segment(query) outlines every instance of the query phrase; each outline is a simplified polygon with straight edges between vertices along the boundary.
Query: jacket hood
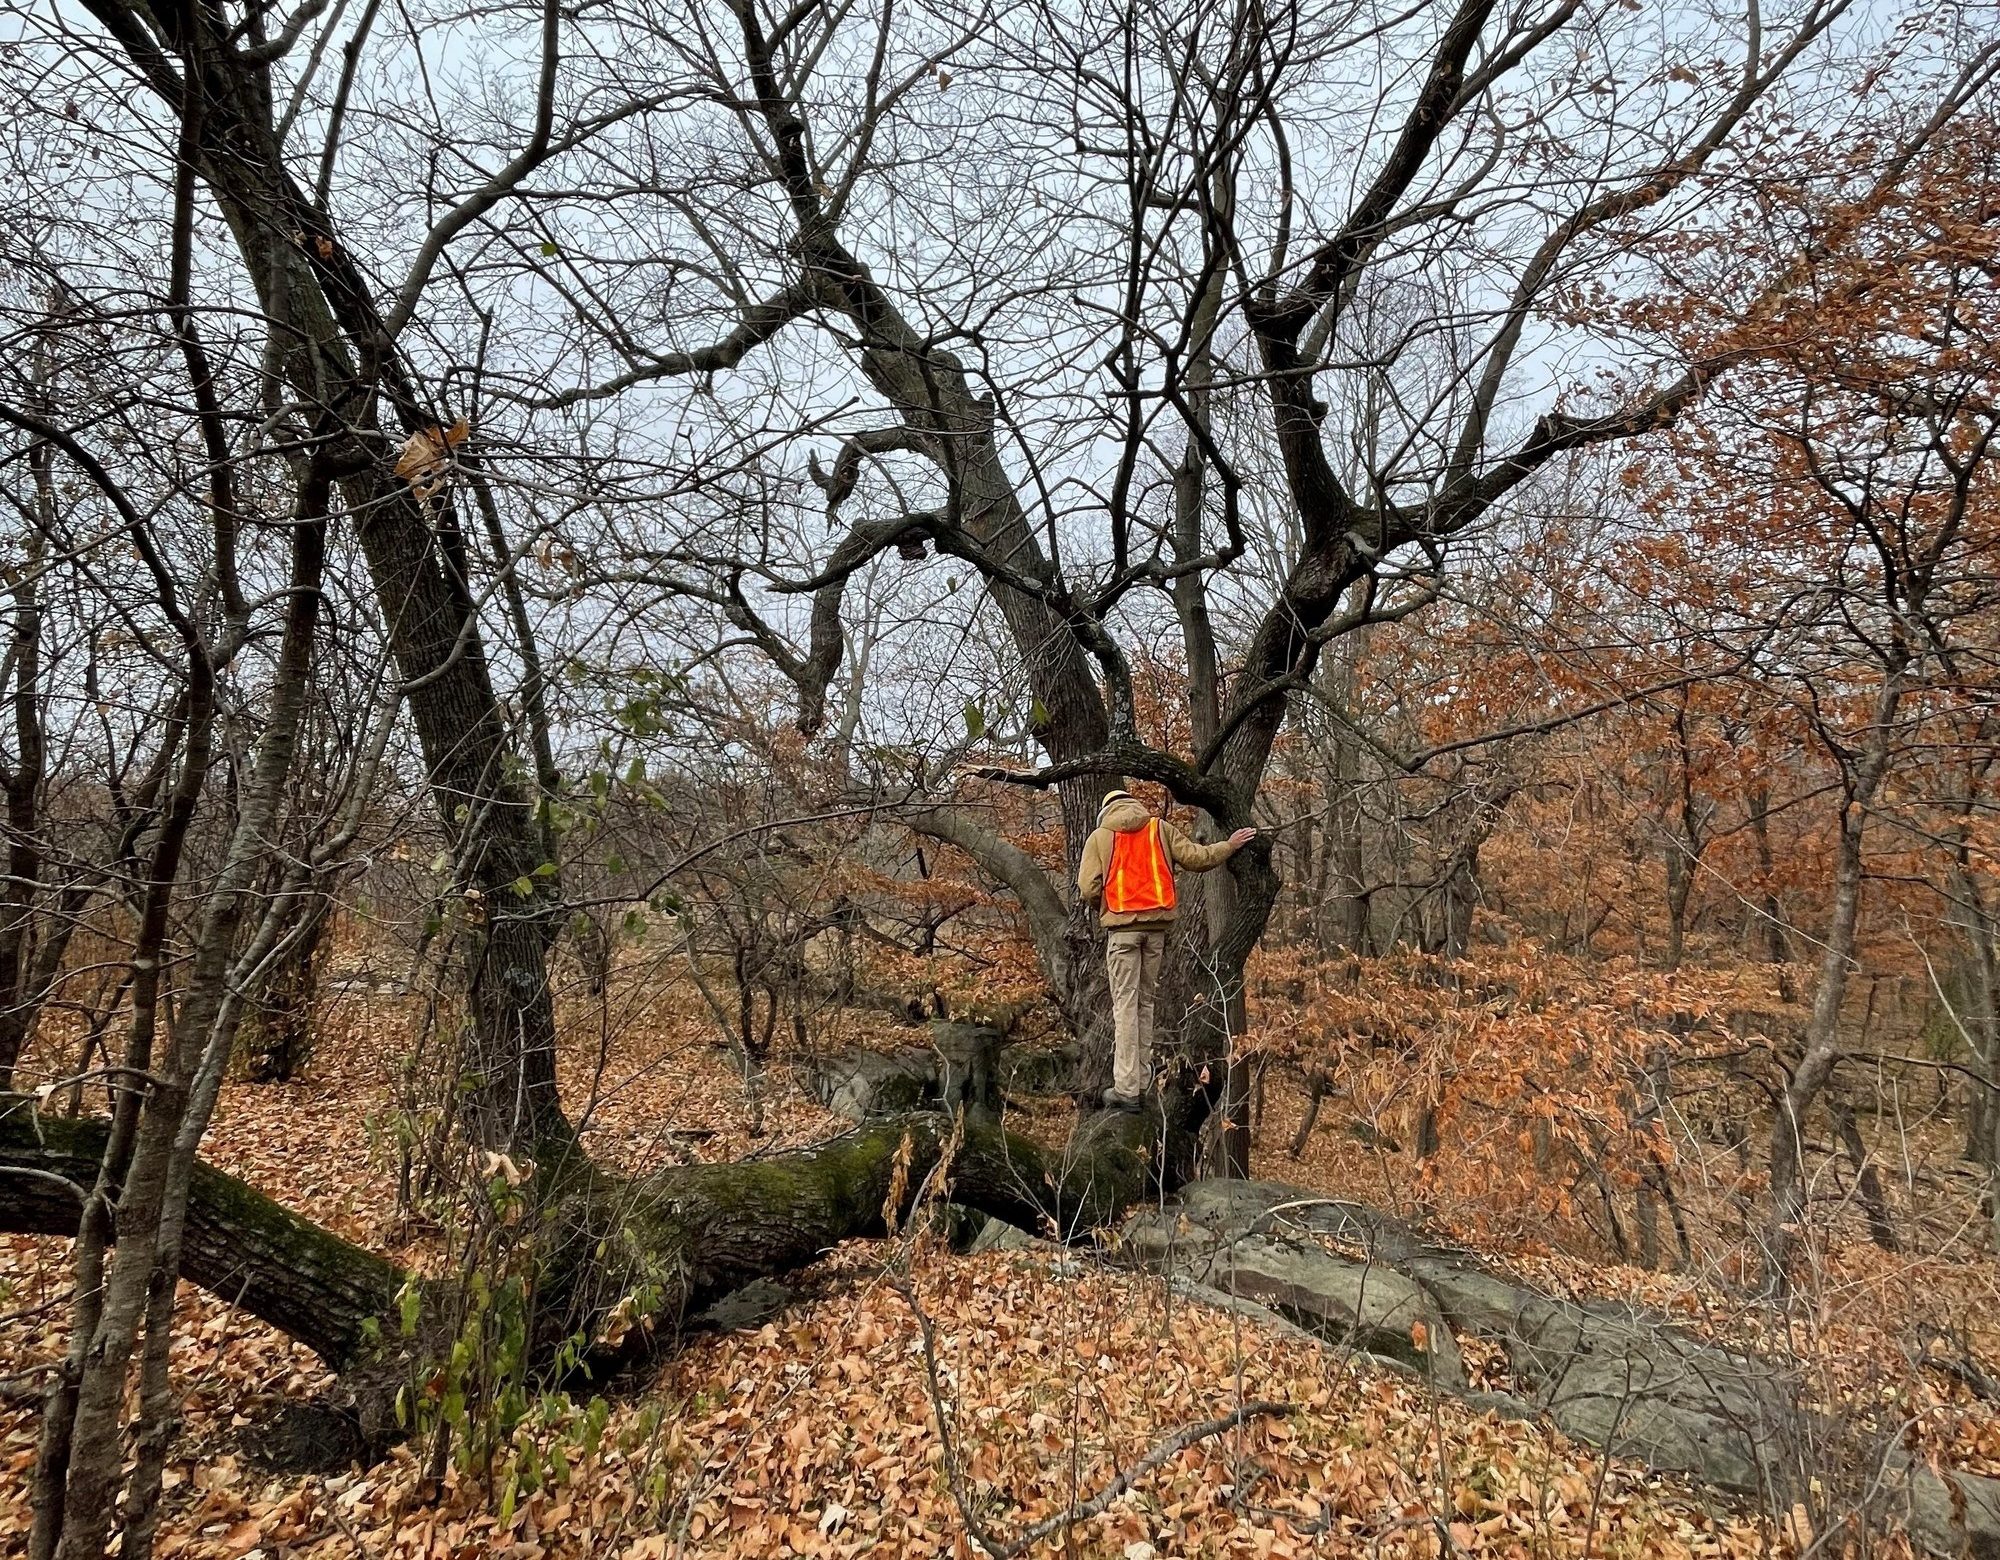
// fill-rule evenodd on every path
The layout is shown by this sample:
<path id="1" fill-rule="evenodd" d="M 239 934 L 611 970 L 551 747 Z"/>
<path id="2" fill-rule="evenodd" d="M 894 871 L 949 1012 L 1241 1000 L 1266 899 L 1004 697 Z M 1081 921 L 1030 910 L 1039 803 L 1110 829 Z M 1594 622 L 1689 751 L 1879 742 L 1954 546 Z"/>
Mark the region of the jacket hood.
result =
<path id="1" fill-rule="evenodd" d="M 1118 833 L 1131 833 L 1143 829 L 1153 816 L 1145 805 L 1134 798 L 1123 797 L 1115 799 L 1103 807 L 1100 813 L 1099 824 Z"/>

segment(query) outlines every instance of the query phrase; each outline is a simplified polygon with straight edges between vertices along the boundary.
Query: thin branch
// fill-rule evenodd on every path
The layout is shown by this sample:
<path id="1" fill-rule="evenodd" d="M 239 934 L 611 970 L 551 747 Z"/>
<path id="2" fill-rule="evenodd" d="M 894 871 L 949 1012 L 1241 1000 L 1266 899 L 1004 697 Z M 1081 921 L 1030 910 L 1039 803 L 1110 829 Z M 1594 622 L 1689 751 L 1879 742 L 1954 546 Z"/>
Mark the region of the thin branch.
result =
<path id="1" fill-rule="evenodd" d="M 1120 1473 L 1092 1498 L 1026 1529 L 1001 1550 L 988 1550 L 999 1560 L 1010 1560 L 1050 1537 L 1103 1513 L 1139 1480 L 1192 1445 L 1262 1417 L 1290 1417 L 1296 1405 L 1270 1400 L 1251 1400 L 1225 1414 L 1183 1428 L 1161 1439 L 1132 1467 Z"/>

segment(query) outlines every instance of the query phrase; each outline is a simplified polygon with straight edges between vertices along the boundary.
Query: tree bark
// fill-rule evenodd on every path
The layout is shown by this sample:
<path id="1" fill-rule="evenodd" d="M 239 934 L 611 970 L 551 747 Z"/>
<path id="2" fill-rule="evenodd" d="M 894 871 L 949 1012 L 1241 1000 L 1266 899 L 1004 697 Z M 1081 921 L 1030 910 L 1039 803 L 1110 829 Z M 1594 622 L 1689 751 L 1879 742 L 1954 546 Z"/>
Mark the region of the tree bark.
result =
<path id="1" fill-rule="evenodd" d="M 14 1072 L 46 992 L 33 954 L 34 902 L 43 867 L 39 812 L 46 760 L 41 679 L 42 606 L 40 594 L 45 532 L 55 525 L 54 449 L 45 440 L 31 447 L 28 458 L 39 525 L 27 529 L 22 568 L 10 582 L 14 605 L 11 707 L 15 738 L 14 763 L 0 777 L 5 796 L 7 875 L 0 887 L 0 1090 L 12 1088 Z"/>
<path id="2" fill-rule="evenodd" d="M 841 1240 L 880 1235 L 907 1220 L 921 1195 L 959 1203 L 1045 1236 L 1072 1240 L 1108 1224 L 1137 1201 L 1176 1188 L 1193 1170 L 1193 1122 L 1144 1113 L 1100 1113 L 1085 1119 L 1064 1149 L 1054 1153 L 993 1123 L 932 1112 L 886 1119 L 814 1147 L 757 1161 L 676 1167 L 632 1183 L 592 1174 L 580 1179 L 547 1223 L 568 1233 L 548 1266 L 583 1260 L 596 1269 L 564 1274 L 561 1285 L 571 1296 L 598 1297 L 586 1328 L 627 1291 L 626 1272 L 673 1273 L 654 1315 L 663 1328 L 751 1280 L 808 1265 Z M 365 1373 L 378 1362 L 376 1338 L 395 1339 L 395 1302 L 409 1275 L 210 1165 L 196 1162 L 187 1184 L 187 1217 L 179 1249 L 179 1274 L 310 1347 L 339 1374 Z M 85 1187 L 96 1177 L 109 1139 L 105 1120 L 41 1117 L 30 1096 L 0 1095 L 0 1231 L 57 1236 L 74 1235 Z M 942 1164 L 950 1186 L 926 1187 Z"/>
<path id="3" fill-rule="evenodd" d="M 251 1080 L 259 1083 L 290 1082 L 304 1065 L 312 1049 L 312 1020 L 318 992 L 320 962 L 332 916 L 332 900 L 316 890 L 304 897 L 286 934 L 292 941 L 255 1000 L 252 1018 L 242 1046 Z"/>
<path id="4" fill-rule="evenodd" d="M 363 1354 L 365 1320 L 389 1315 L 403 1276 L 393 1265 L 297 1215 L 234 1177 L 198 1161 L 191 1174 L 179 1274 L 307 1345 L 336 1371 L 350 1369 Z M 13 1233 L 66 1237 L 76 1235 L 82 1199 L 99 1172 L 109 1140 L 108 1122 L 101 1118 L 70 1119 L 39 1114 L 31 1096 L 0 1094 L 0 1225 Z"/>
<path id="5" fill-rule="evenodd" d="M 392 471 L 395 451 L 378 426 L 377 397 L 386 397 L 406 435 L 449 421 L 425 402 L 399 355 L 360 267 L 333 221 L 289 177 L 275 136 L 270 69 L 219 36 L 215 14 L 198 5 L 153 12 L 182 64 L 178 77 L 136 8 L 122 0 L 86 0 L 93 15 L 113 34 L 171 112 L 192 116 L 201 176 L 220 206 L 280 347 L 276 359 L 292 391 L 325 425 L 331 441 L 320 457 L 341 469 L 340 490 L 357 528 L 417 733 L 466 914 L 466 967 L 472 1013 L 469 1120 L 480 1140 L 531 1157 L 561 1157 L 576 1147 L 557 1100 L 554 1073 L 555 1024 L 545 962 L 556 904 L 534 805 L 516 776 L 526 771 L 495 689 L 473 595 L 469 550 L 448 494 L 422 497 Z"/>
<path id="6" fill-rule="evenodd" d="M 1797 994 L 1789 969 L 1789 950 L 1782 903 L 1777 890 L 1775 856 L 1769 833 L 1770 789 L 1766 784 L 1753 789 L 1750 800 L 1750 820 L 1756 844 L 1762 888 L 1761 906 L 1757 914 L 1764 940 L 1766 960 L 1777 968 L 1780 1001 L 1795 1002 Z"/>
<path id="7" fill-rule="evenodd" d="M 1864 875 L 1863 847 L 1867 818 L 1891 761 L 1894 725 L 1903 694 L 1903 665 L 1887 666 L 1873 704 L 1870 724 L 1848 773 L 1839 822 L 1832 912 L 1820 962 L 1819 981 L 1806 1031 L 1804 1053 L 1777 1105 L 1770 1143 L 1772 1207 L 1766 1250 L 1766 1281 L 1774 1289 L 1783 1289 L 1803 1230 L 1805 1211 L 1802 1181 L 1803 1130 L 1805 1119 L 1844 1054 L 1838 1027 L 1853 964 Z"/>

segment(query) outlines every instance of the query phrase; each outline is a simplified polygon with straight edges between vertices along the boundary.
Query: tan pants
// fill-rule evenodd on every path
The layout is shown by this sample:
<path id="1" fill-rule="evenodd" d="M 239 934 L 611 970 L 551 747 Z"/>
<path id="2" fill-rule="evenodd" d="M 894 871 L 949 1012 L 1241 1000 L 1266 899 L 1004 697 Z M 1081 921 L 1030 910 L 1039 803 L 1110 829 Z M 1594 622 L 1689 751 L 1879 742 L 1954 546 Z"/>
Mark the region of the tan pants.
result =
<path id="1" fill-rule="evenodd" d="M 1114 1020 L 1113 1088 L 1120 1094 L 1133 1099 L 1145 1093 L 1151 1081 L 1151 1054 L 1154 1036 L 1154 999 L 1166 938 L 1163 930 L 1125 929 L 1108 932 L 1107 965 Z"/>

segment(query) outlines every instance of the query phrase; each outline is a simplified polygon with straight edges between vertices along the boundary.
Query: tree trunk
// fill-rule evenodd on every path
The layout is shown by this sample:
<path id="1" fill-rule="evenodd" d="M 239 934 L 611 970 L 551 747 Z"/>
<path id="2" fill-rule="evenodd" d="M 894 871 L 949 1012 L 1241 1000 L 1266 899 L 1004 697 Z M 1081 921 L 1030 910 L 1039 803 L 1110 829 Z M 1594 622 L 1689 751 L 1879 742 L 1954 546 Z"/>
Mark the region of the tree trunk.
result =
<path id="1" fill-rule="evenodd" d="M 1426 938 L 1426 950 L 1452 960 L 1463 960 L 1469 952 L 1474 915 L 1481 898 L 1478 876 L 1478 857 L 1484 834 L 1467 841 L 1454 851 L 1437 894 L 1438 920 L 1435 934 Z"/>
<path id="2" fill-rule="evenodd" d="M 1669 971 L 1679 969 L 1684 953 L 1688 904 L 1706 845 L 1706 826 L 1711 809 L 1705 806 L 1695 787 L 1695 758 L 1689 690 L 1684 687 L 1680 692 L 1675 713 L 1674 725 L 1678 788 L 1674 805 L 1675 823 L 1669 837 L 1665 856 L 1668 924 L 1664 964 Z"/>
<path id="3" fill-rule="evenodd" d="M 1818 983 L 1806 1031 L 1804 1053 L 1777 1105 L 1769 1149 L 1772 1203 L 1766 1253 L 1766 1282 L 1774 1290 L 1783 1289 L 1803 1231 L 1805 1208 L 1802 1183 L 1803 1123 L 1842 1056 L 1839 1022 L 1852 967 L 1864 875 L 1863 846 L 1868 813 L 1888 769 L 1893 742 L 1893 728 L 1904 688 L 1901 664 L 1885 668 L 1858 759 L 1849 770 L 1840 818 L 1835 864 L 1833 908 L 1823 947 Z"/>
<path id="4" fill-rule="evenodd" d="M 41 584 L 45 531 L 55 525 L 54 448 L 44 440 L 31 447 L 29 456 L 38 524 L 27 529 L 22 567 L 11 581 L 14 610 L 12 656 L 14 677 L 11 695 L 16 761 L 0 778 L 4 786 L 6 822 L 6 879 L 0 886 L 0 1090 L 12 1088 L 14 1072 L 44 995 L 32 957 L 33 905 L 43 866 L 38 817 L 46 758 L 41 681 Z"/>
<path id="5" fill-rule="evenodd" d="M 1363 771 L 1361 743 L 1337 718 L 1331 731 L 1332 759 L 1325 776 L 1327 839 L 1323 857 L 1329 882 L 1327 905 L 1322 907 L 1323 924 L 1322 949 L 1328 940 L 1341 949 L 1361 956 L 1371 952 L 1369 897 L 1366 890 L 1364 844 L 1365 813 L 1361 803 Z M 1366 629 L 1346 637 L 1324 673 L 1330 696 L 1349 716 L 1355 713 L 1357 685 L 1356 662 L 1367 646 Z"/>
<path id="6" fill-rule="evenodd" d="M 1663 966 L 1669 970 L 1678 970 L 1683 960 L 1685 940 L 1686 913 L 1693 880 L 1693 868 L 1681 840 L 1671 842 L 1665 852 L 1667 927 L 1666 944 L 1663 956 Z"/>
<path id="7" fill-rule="evenodd" d="M 1952 878 L 1957 923 L 1966 940 L 1965 976 L 1958 1012 L 1948 1014 L 1967 1043 L 1973 1076 L 1970 1081 L 1965 1158 L 1993 1172 L 2000 1172 L 2000 1097 L 1995 1091 L 2000 1084 L 2000 936 L 1996 936 L 1996 918 L 1973 860 L 1975 787 L 1968 785 Z"/>
<path id="8" fill-rule="evenodd" d="M 243 1041 L 249 1078 L 258 1083 L 288 1082 L 298 1074 L 312 1050 L 312 1024 L 317 996 L 320 961 L 332 915 L 332 900 L 314 892 L 301 901 L 296 925 L 286 933 L 292 939 L 256 1000 L 254 1016 Z"/>
<path id="9" fill-rule="evenodd" d="M 170 110 L 191 115 L 201 174 L 221 208 L 281 349 L 276 358 L 295 396 L 343 431 L 323 455 L 343 467 L 340 489 L 356 525 L 413 717 L 463 905 L 472 1021 L 467 1119 L 481 1141 L 530 1157 L 562 1156 L 576 1146 L 557 1102 L 554 1071 L 555 1027 L 545 959 L 557 902 L 531 797 L 523 793 L 511 727 L 495 691 L 470 579 L 470 554 L 448 495 L 423 497 L 393 471 L 378 429 L 377 396 L 387 395 L 406 434 L 451 421 L 423 402 L 384 327 L 361 269 L 332 222 L 289 178 L 275 137 L 269 72 L 214 35 L 212 15 L 200 7 L 170 8 L 158 16 L 184 59 L 191 103 L 159 71 L 138 18 L 122 0 L 88 0 L 91 11 L 122 41 Z"/>
<path id="10" fill-rule="evenodd" d="M 1836 1133 L 1856 1173 L 1858 1193 L 1873 1242 L 1883 1251 L 1894 1252 L 1900 1249 L 1877 1167 L 1861 1135 L 1852 1105 L 1847 1100 L 1835 1098 L 1828 1103 Z"/>
<path id="11" fill-rule="evenodd" d="M 1761 906 L 1756 916 L 1761 925 L 1767 961 L 1777 967 L 1779 999 L 1787 1004 L 1798 1000 L 1789 967 L 1789 949 L 1781 899 L 1777 891 L 1775 860 L 1768 824 L 1771 797 L 1769 787 L 1761 784 L 1752 791 L 1750 801 L 1750 820 L 1755 841 L 1762 888 Z"/>
<path id="12" fill-rule="evenodd" d="M 1226 272 L 1217 266 L 1208 273 L 1192 322 L 1187 376 L 1191 427 L 1174 476 L 1174 555 L 1187 570 L 1174 580 L 1171 593 L 1180 627 L 1187 670 L 1186 697 L 1194 752 L 1209 752 L 1219 732 L 1222 706 L 1220 661 L 1204 575 L 1192 562 L 1202 554 L 1208 495 L 1209 464 L 1201 440 L 1212 428 L 1213 340 L 1224 302 Z M 1242 960 L 1227 961 L 1219 954 L 1237 909 L 1235 880 L 1222 871 L 1202 878 L 1194 910 L 1171 947 L 1191 945 L 1204 975 L 1213 970 L 1213 989 L 1205 978 L 1190 982 L 1195 1000 L 1181 1003 L 1182 1052 L 1195 1064 L 1221 1068 L 1222 1082 L 1216 1170 L 1221 1176 L 1248 1177 L 1251 1168 L 1250 1065 L 1239 1044 L 1248 1026 Z M 1226 833 L 1229 821 L 1204 812 L 1197 833 L 1208 840 Z"/>
<path id="13" fill-rule="evenodd" d="M 2000 1240 L 2000 934 L 1996 934 L 1997 916 L 1973 859 L 1973 845 L 1988 780 L 1997 762 L 1994 734 L 2000 718 L 1990 709 L 1983 712 L 1970 745 L 1975 755 L 1967 766 L 1960 797 L 1952 884 L 1960 926 L 1968 945 L 1966 988 L 1957 1020 L 1971 1053 L 1965 1158 L 1987 1170 L 1989 1209 L 1996 1240 Z"/>

